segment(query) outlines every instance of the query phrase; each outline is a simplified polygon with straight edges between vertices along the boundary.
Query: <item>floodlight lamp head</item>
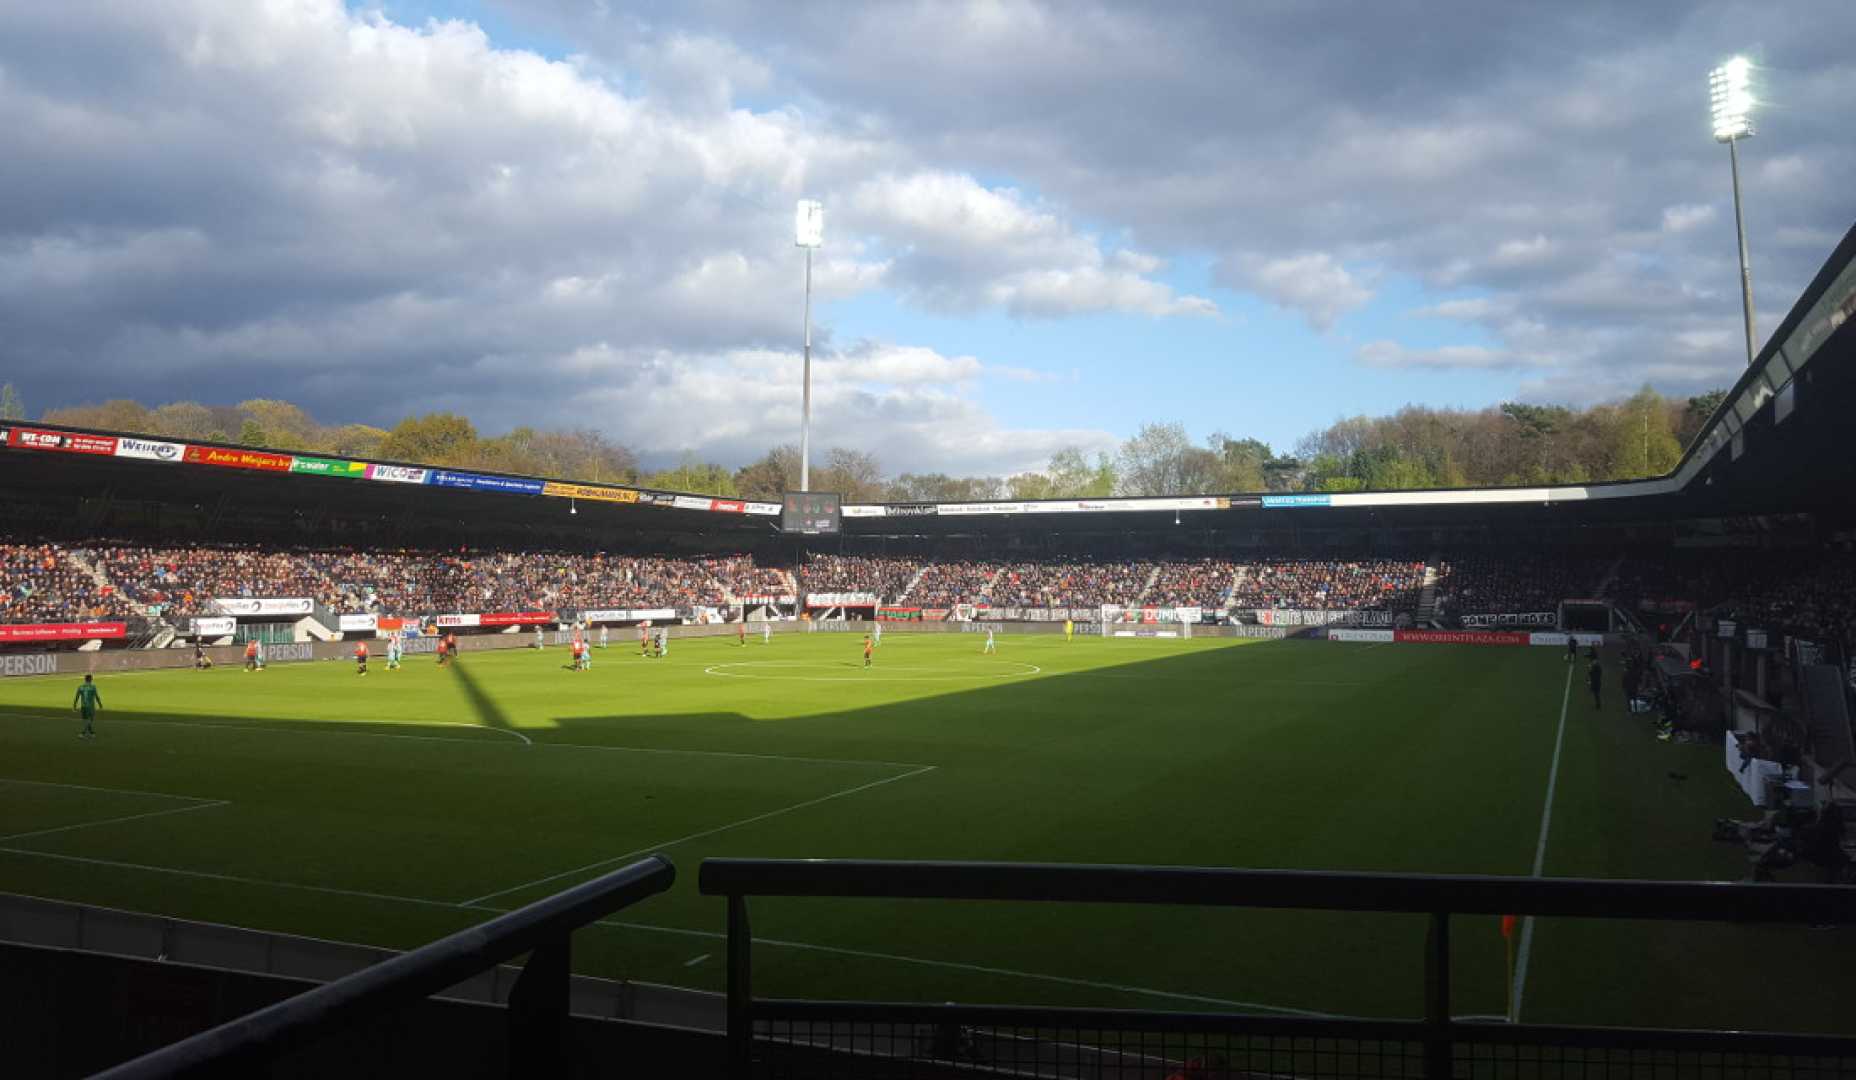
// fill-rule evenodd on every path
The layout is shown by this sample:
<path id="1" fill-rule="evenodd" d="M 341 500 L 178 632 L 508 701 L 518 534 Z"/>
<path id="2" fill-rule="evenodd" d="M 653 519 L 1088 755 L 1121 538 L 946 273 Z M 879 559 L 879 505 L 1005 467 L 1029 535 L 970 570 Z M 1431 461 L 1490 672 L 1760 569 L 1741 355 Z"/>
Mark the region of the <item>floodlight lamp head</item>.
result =
<path id="1" fill-rule="evenodd" d="M 1752 111 L 1756 103 L 1751 88 L 1751 63 L 1744 57 L 1735 57 L 1710 72 L 1710 94 L 1713 135 L 1717 142 L 1728 142 L 1754 134 Z"/>
<path id="2" fill-rule="evenodd" d="M 795 215 L 795 226 L 796 246 L 804 248 L 817 248 L 822 246 L 823 234 L 823 210 L 822 203 L 816 200 L 801 200 L 797 203 Z"/>

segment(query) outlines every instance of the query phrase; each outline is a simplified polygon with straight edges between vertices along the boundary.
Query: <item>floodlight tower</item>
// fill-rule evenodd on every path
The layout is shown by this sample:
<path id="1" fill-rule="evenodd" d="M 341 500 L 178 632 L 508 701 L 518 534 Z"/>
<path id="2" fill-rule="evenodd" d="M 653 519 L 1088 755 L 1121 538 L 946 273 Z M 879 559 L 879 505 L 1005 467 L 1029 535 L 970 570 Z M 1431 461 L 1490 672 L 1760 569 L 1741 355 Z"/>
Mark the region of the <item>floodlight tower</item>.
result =
<path id="1" fill-rule="evenodd" d="M 1717 142 L 1724 142 L 1729 146 L 1742 285 L 1747 364 L 1752 365 L 1756 350 L 1755 320 L 1749 256 L 1743 217 L 1737 161 L 1736 140 L 1753 135 L 1752 112 L 1755 103 L 1751 88 L 1751 64 L 1745 57 L 1737 56 L 1710 72 L 1710 91 L 1713 135 Z"/>
<path id="2" fill-rule="evenodd" d="M 810 383 L 810 304 L 813 251 L 822 245 L 823 227 L 823 204 L 815 200 L 800 200 L 797 204 L 795 218 L 796 246 L 805 249 L 804 349 L 802 415 L 800 491 L 809 491 L 809 425 L 811 388 Z"/>

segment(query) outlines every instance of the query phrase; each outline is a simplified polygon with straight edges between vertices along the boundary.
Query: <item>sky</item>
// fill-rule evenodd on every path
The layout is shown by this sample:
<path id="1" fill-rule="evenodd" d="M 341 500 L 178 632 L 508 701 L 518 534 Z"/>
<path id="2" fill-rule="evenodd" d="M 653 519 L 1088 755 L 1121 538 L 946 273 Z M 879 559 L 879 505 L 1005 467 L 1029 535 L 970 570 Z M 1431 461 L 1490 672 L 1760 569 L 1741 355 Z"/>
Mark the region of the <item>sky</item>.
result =
<path id="1" fill-rule="evenodd" d="M 1732 383 L 1745 358 L 1727 151 L 1709 135 L 1706 72 L 1738 51 L 1755 61 L 1758 133 L 1739 147 L 1762 342 L 1856 218 L 1856 144 L 1846 119 L 1856 95 L 1856 6 L 1845 0 L 1731 3 L 1233 2 L 621 2 L 617 0 L 66 0 L 0 7 L 0 370 L 33 411 L 117 397 L 227 404 L 259 395 L 294 400 L 325 422 L 389 423 L 412 412 L 457 410 L 492 434 L 517 426 L 595 428 L 661 462 L 687 453 L 734 467 L 799 436 L 804 253 L 792 244 L 795 200 L 823 201 L 827 236 L 813 263 L 813 445 L 868 450 L 887 471 L 1003 475 L 1041 466 L 1056 449 L 1110 450 L 1148 421 L 1261 438 L 1282 450 L 1339 417 L 1417 404 L 1476 408 L 1508 400 L 1589 404 L 1651 385 L 1678 396 Z"/>

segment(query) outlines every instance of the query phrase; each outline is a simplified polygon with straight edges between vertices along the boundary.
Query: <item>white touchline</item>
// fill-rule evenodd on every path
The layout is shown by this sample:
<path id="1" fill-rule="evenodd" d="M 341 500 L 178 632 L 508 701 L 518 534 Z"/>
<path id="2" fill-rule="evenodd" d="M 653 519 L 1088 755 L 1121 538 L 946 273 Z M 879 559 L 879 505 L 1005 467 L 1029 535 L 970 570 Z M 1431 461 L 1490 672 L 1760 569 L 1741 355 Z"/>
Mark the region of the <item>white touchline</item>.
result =
<path id="1" fill-rule="evenodd" d="M 492 899 L 617 863 L 636 857 L 800 810 L 933 771 L 937 767 L 929 765 L 904 773 L 870 782 L 674 839 L 654 844 L 578 867 L 549 875 L 456 903 L 460 907 L 471 907 Z"/>
<path id="2" fill-rule="evenodd" d="M 135 814 L 1 836 L 0 843 L 8 842 L 72 831 L 162 816 L 185 813 L 231 805 L 230 801 L 201 801 L 188 806 Z"/>
<path id="3" fill-rule="evenodd" d="M 1546 797 L 1531 874 L 1534 878 L 1542 876 L 1549 835 L 1554 797 L 1561 757 L 1573 671 L 1569 667 L 1566 677 L 1558 728 L 1550 769 Z M 1530 914 L 1523 920 L 1515 967 L 1510 1022 L 1518 1022 L 1521 1012 L 1535 920 Z"/>

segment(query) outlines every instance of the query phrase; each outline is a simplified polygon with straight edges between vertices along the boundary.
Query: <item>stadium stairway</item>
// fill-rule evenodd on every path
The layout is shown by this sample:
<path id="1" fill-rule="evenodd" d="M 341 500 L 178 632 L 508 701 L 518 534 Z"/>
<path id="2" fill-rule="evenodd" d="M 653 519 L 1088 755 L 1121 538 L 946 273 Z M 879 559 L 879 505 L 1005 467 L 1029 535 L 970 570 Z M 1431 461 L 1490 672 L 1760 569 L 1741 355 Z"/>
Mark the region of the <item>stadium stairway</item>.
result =
<path id="1" fill-rule="evenodd" d="M 1603 575 L 1595 585 L 1593 590 L 1589 595 L 1596 597 L 1605 597 L 1625 559 L 1625 555 L 1620 555 L 1610 563 Z"/>
<path id="2" fill-rule="evenodd" d="M 1156 583 L 1162 567 L 1157 562 L 1151 569 L 1141 589 L 1134 599 L 1132 606 L 1141 606 Z"/>
<path id="3" fill-rule="evenodd" d="M 932 560 L 923 562 L 900 592 L 897 598 L 898 602 L 905 600 L 910 596 L 932 564 Z"/>
<path id="4" fill-rule="evenodd" d="M 105 589 L 126 596 L 125 592 L 116 586 L 96 565 L 92 563 L 82 554 L 75 550 L 67 550 L 63 553 L 67 562 L 90 578 L 101 589 Z"/>
<path id="5" fill-rule="evenodd" d="M 1437 566 L 1439 559 L 1435 554 L 1427 559 L 1414 618 L 1420 624 L 1428 623 L 1434 619 L 1436 612 L 1436 599 L 1438 576 Z"/>

